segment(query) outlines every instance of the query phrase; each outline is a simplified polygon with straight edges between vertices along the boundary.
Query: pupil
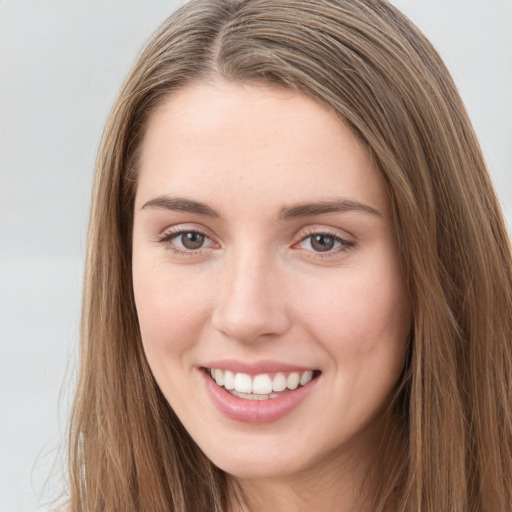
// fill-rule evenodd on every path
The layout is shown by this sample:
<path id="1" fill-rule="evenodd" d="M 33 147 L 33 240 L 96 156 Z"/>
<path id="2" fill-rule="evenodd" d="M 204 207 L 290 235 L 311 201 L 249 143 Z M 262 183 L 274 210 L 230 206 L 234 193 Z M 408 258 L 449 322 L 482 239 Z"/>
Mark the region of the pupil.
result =
<path id="1" fill-rule="evenodd" d="M 196 232 L 188 232 L 182 235 L 182 243 L 185 248 L 190 249 L 198 249 L 203 245 L 204 241 L 204 235 Z"/>
<path id="2" fill-rule="evenodd" d="M 331 250 L 334 246 L 334 239 L 328 235 L 317 234 L 312 237 L 311 244 L 315 251 L 324 252 Z"/>

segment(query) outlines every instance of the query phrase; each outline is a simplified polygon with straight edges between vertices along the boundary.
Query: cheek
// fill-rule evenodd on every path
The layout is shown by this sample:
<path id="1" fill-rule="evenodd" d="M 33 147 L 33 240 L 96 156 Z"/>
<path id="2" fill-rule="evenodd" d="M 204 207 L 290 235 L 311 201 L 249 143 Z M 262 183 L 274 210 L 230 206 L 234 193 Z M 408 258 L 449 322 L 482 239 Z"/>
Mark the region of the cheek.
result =
<path id="1" fill-rule="evenodd" d="M 400 372 L 405 354 L 410 324 L 409 301 L 399 273 L 386 267 L 386 271 L 362 273 L 354 272 L 352 276 L 345 276 L 340 282 L 316 283 L 315 292 L 304 295 L 299 306 L 303 313 L 297 316 L 303 318 L 305 327 L 330 355 L 337 366 L 350 367 L 356 372 L 376 371 L 389 373 L 394 375 Z"/>
<path id="2" fill-rule="evenodd" d="M 135 300 L 143 344 L 150 363 L 164 354 L 180 353 L 188 348 L 201 330 L 206 320 L 209 299 L 200 284 L 196 282 L 189 282 L 183 272 L 176 275 L 170 268 L 141 266 L 134 264 L 133 279 Z"/>

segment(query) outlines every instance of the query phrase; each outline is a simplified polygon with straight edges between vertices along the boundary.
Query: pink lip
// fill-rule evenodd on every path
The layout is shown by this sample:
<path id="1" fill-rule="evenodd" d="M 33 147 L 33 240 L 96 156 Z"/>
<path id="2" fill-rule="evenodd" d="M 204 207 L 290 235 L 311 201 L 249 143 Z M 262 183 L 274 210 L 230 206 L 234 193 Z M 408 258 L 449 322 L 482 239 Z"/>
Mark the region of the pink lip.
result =
<path id="1" fill-rule="evenodd" d="M 222 387 L 217 385 L 213 379 L 203 370 L 200 370 L 207 391 L 213 403 L 218 409 L 222 413 L 227 417 L 238 422 L 252 424 L 259 424 L 270 423 L 278 420 L 290 413 L 299 406 L 314 389 L 319 379 L 315 378 L 306 385 L 285 393 L 278 397 L 266 400 L 249 400 L 240 398 L 233 395 Z"/>
<path id="2" fill-rule="evenodd" d="M 251 362 L 227 359 L 205 362 L 202 366 L 206 368 L 213 368 L 232 371 L 234 373 L 240 372 L 250 375 L 256 375 L 264 373 L 274 373 L 281 372 L 285 373 L 292 372 L 303 372 L 309 370 L 313 370 L 316 368 L 305 367 L 292 365 L 288 363 L 284 363 L 276 361 L 264 360 Z"/>

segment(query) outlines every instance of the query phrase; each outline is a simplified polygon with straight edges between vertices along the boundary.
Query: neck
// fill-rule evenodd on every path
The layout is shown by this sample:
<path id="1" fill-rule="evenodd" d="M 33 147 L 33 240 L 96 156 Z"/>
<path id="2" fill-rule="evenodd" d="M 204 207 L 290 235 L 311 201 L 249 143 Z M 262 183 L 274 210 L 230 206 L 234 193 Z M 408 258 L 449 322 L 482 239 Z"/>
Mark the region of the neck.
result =
<path id="1" fill-rule="evenodd" d="M 329 485 L 325 482 L 313 482 L 309 479 L 302 480 L 296 479 L 292 482 L 283 480 L 270 479 L 265 481 L 237 481 L 233 489 L 230 512 L 267 512 L 271 510 L 278 510 L 282 512 L 371 512 L 372 508 L 365 504 L 365 500 L 357 489 L 343 482 L 333 482 Z"/>

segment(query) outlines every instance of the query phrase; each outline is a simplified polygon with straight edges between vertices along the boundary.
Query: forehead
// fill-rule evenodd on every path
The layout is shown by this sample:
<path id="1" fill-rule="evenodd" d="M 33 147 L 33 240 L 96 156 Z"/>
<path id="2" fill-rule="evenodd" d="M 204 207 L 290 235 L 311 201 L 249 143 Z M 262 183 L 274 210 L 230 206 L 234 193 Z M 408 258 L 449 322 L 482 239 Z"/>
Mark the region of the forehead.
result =
<path id="1" fill-rule="evenodd" d="M 248 194 L 277 198 L 281 201 L 297 202 L 314 199 L 324 199 L 333 194 L 357 196 L 357 200 L 364 201 L 382 211 L 387 211 L 387 194 L 385 186 L 367 150 L 334 113 L 305 96 L 294 91 L 262 85 L 241 84 L 220 81 L 194 83 L 170 95 L 149 119 L 142 147 L 139 172 L 138 202 L 148 199 L 148 195 L 163 194 L 194 195 L 195 199 L 206 200 L 227 195 L 248 198 Z"/>

